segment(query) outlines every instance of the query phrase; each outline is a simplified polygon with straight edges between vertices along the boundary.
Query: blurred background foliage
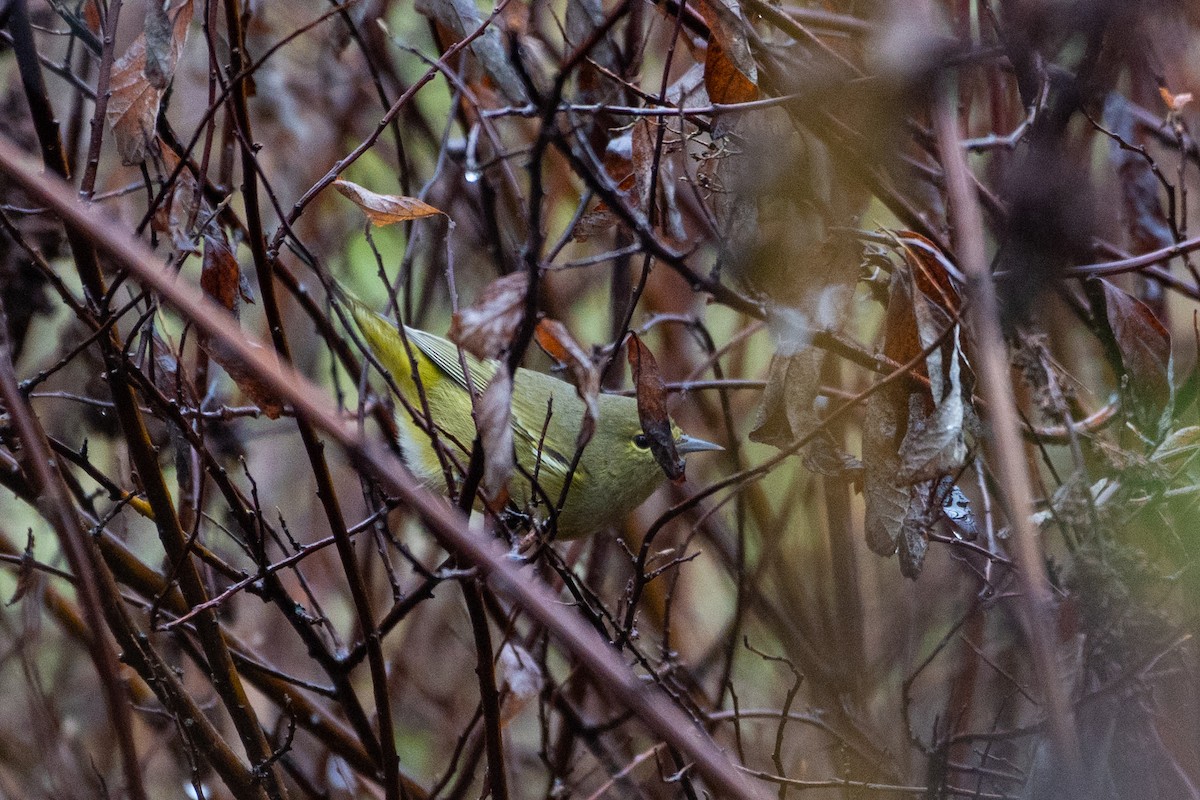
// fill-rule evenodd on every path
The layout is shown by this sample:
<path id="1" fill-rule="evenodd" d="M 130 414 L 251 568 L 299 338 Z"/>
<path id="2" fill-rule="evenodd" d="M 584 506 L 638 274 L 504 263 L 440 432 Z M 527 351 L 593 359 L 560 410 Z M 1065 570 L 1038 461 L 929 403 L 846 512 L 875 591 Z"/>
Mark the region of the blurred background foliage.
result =
<path id="1" fill-rule="evenodd" d="M 245 333 L 269 343 L 276 313 L 295 364 L 380 441 L 393 436 L 393 399 L 345 334 L 327 291 L 337 281 L 374 306 L 439 335 L 501 275 L 535 271 L 538 312 L 566 324 L 612 391 L 628 391 L 623 335 L 636 330 L 657 357 L 682 429 L 725 446 L 605 533 L 542 550 L 527 569 L 594 625 L 646 683 L 664 691 L 768 791 L 823 797 L 1198 797 L 1197 494 L 1197 212 L 1197 7 L 1186 0 L 699 1 L 579 0 L 284 2 L 30 2 L 0 2 L 0 134 L 70 178 L 81 194 L 237 315 Z M 496 673 L 477 675 L 478 633 L 437 540 L 336 449 L 308 448 L 291 412 L 188 324 L 106 263 L 106 296 L 97 297 L 60 222 L 0 174 L 0 301 L 19 388 L 53 445 L 75 517 L 99 546 L 143 642 L 183 691 L 172 700 L 134 663 L 119 668 L 128 736 L 117 736 L 79 592 L 10 406 L 0 410 L 0 694 L 1 797 L 181 796 L 666 798 L 706 796 L 706 782 L 502 593 L 482 592 Z M 1034 509 L 1009 508 L 1011 481 L 994 460 L 961 230 L 954 229 L 946 152 L 965 157 L 998 292 Z M 330 186 L 334 178 L 427 203 L 442 213 L 380 226 Z M 113 363 L 135 396 L 150 439 L 140 440 L 113 398 Z M 159 485 L 168 490 L 189 567 L 165 553 Z M 1013 554 L 1011 513 L 1030 517 L 1039 559 L 1024 565 Z M 403 782 L 380 776 L 379 715 L 390 719 Z M 233 655 L 236 676 L 220 675 L 205 613 Z M 1018 565 L 1046 584 L 1050 603 L 1036 614 Z M 356 535 L 349 566 L 328 543 L 340 524 Z M 224 742 L 251 782 L 232 781 L 212 742 Z M 345 571 L 355 571 L 376 613 L 364 621 Z M 244 681 L 252 714 L 228 700 L 228 682 Z M 1038 669 L 1030 642 L 1050 645 L 1052 669 Z M 499 689 L 499 721 L 480 703 L 489 686 Z M 45 132 L 53 118 L 63 147 L 57 166 Z M 526 364 L 549 371 L 551 360 L 531 347 Z M 246 754 L 258 730 L 269 762 Z M 376 631 L 385 673 L 369 666 Z M 502 741 L 503 781 L 487 745 Z M 220 602 L 178 622 L 203 597 Z"/>

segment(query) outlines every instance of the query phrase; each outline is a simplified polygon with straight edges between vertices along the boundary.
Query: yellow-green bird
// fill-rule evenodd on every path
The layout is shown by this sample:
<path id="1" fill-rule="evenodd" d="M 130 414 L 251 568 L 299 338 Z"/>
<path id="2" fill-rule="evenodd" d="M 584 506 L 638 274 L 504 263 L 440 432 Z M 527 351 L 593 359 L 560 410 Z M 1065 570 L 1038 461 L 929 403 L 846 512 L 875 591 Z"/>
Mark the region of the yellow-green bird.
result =
<path id="1" fill-rule="evenodd" d="M 640 425 L 636 399 L 601 393 L 595 431 L 573 475 L 571 488 L 556 524 L 559 538 L 581 537 L 616 523 L 646 499 L 667 477 L 651 452 L 650 444 Z M 421 410 L 420 397 L 404 341 L 408 344 L 441 444 L 464 466 L 475 435 L 472 404 L 455 343 L 406 325 L 403 340 L 394 324 L 353 297 L 346 297 L 352 316 L 370 349 L 412 407 Z M 509 483 L 510 498 L 518 508 L 528 508 L 533 494 L 530 476 L 537 475 L 538 497 L 557 504 L 573 457 L 585 407 L 572 384 L 542 373 L 519 367 L 514 375 L 511 408 L 514 454 L 519 470 Z M 402 408 L 396 414 L 405 463 L 425 485 L 445 493 L 445 472 L 427 432 Z M 464 353 L 474 390 L 483 391 L 500 365 L 494 361 L 483 361 Z M 678 454 L 721 449 L 718 445 L 684 435 L 674 423 L 670 425 Z"/>

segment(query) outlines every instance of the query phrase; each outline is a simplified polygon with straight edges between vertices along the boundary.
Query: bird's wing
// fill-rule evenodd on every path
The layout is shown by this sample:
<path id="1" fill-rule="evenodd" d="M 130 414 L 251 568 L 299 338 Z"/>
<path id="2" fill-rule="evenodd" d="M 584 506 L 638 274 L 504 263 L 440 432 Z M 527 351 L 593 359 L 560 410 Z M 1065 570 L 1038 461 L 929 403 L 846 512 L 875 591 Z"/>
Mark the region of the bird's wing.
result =
<path id="1" fill-rule="evenodd" d="M 554 377 L 520 368 L 512 399 L 515 439 L 519 459 L 528 469 L 537 463 L 541 472 L 550 471 L 564 479 L 574 455 L 583 408 L 572 386 Z M 579 481 L 588 472 L 581 463 L 576 469 L 574 480 Z M 520 456 L 522 447 L 528 455 L 528 462 Z"/>
<path id="2" fill-rule="evenodd" d="M 406 326 L 405 333 L 408 340 L 436 365 L 445 374 L 455 383 L 465 390 L 469 387 L 459 359 L 459 349 L 454 343 L 430 333 Z M 495 360 L 483 361 L 464 351 L 462 352 L 471 375 L 471 381 L 476 391 L 481 392 L 486 388 L 499 365 Z"/>
<path id="3" fill-rule="evenodd" d="M 570 423 L 571 419 L 578 420 L 582 413 L 582 407 L 569 384 L 542 374 L 520 369 L 512 399 L 512 425 L 518 461 L 528 468 L 539 462 L 539 471 L 551 471 L 565 479 L 574 450 L 579 422 Z M 406 327 L 405 332 L 409 341 L 454 382 L 465 390 L 467 386 L 460 363 L 458 347 L 450 341 L 418 329 Z M 496 360 L 481 360 L 464 351 L 464 355 L 476 392 L 483 392 L 501 365 Z M 560 439 L 570 448 L 565 454 L 547 443 L 547 439 L 556 442 Z M 579 481 L 587 471 L 580 465 L 574 476 L 574 481 Z M 543 436 L 542 430 L 547 424 L 546 415 L 553 408 L 547 436 Z M 546 405 L 550 397 L 554 398 L 552 407 Z"/>

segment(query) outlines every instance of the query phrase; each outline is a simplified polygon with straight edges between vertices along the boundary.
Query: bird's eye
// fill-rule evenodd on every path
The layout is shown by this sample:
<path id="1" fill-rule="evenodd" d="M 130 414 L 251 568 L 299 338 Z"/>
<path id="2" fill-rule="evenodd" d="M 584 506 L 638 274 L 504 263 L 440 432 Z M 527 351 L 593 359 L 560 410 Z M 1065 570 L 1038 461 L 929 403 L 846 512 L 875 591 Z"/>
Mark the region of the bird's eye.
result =
<path id="1" fill-rule="evenodd" d="M 649 448 L 649 439 L 643 434 L 639 433 L 634 437 L 633 442 L 636 447 L 644 450 Z"/>

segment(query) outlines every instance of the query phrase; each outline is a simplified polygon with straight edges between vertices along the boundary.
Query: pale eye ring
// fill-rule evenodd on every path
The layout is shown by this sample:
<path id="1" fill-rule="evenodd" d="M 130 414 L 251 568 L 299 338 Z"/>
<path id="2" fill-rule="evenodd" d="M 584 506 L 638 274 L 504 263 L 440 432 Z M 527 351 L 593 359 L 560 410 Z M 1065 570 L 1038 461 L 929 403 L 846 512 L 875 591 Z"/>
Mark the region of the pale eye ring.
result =
<path id="1" fill-rule="evenodd" d="M 649 448 L 649 441 L 645 434 L 639 433 L 633 438 L 633 442 L 636 447 L 644 450 Z"/>

